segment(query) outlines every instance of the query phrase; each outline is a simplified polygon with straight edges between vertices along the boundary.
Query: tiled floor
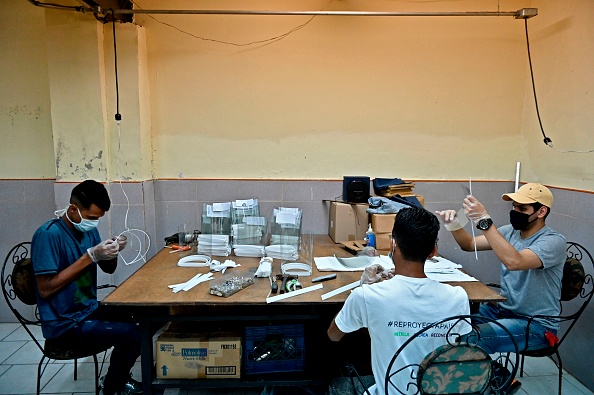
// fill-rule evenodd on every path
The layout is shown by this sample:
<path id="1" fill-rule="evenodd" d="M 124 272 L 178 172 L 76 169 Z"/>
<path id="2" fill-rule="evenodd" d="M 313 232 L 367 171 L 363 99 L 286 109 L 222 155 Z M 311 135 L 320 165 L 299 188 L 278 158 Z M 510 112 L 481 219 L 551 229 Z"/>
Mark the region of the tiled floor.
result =
<path id="1" fill-rule="evenodd" d="M 36 386 L 37 365 L 41 356 L 40 352 L 29 338 L 27 333 L 17 324 L 7 323 L 0 323 L 0 395 L 35 394 Z M 79 361 L 78 380 L 73 381 L 73 364 L 59 361 L 53 361 L 47 365 L 42 381 L 42 394 L 92 395 L 94 383 L 93 375 L 94 371 L 92 358 L 85 360 Z M 524 378 L 520 378 L 522 385 L 519 395 L 557 395 L 557 371 L 554 363 L 546 358 L 531 358 L 526 361 Z M 266 392 L 259 389 L 245 390 L 185 390 L 167 389 L 164 395 L 209 395 L 213 394 L 236 395 L 255 395 Z M 563 374 L 563 395 L 594 395 L 594 393 L 585 387 L 568 373 Z M 138 361 L 133 370 L 133 376 L 140 381 L 140 365 Z M 274 395 L 280 395 L 290 391 L 275 390 Z M 41 332 L 35 335 L 41 338 Z M 107 371 L 105 366 L 103 372 Z"/>

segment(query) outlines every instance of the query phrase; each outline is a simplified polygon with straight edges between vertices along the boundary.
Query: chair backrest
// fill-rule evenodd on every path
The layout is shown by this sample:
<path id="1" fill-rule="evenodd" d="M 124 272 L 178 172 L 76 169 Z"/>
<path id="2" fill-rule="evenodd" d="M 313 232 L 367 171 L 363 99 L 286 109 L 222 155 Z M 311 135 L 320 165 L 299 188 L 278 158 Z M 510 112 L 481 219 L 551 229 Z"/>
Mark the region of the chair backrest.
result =
<path id="1" fill-rule="evenodd" d="M 556 320 L 560 323 L 569 323 L 558 343 L 559 346 L 567 336 L 572 328 L 588 305 L 594 295 L 594 259 L 590 253 L 580 244 L 573 242 L 568 242 L 566 253 L 567 258 L 565 263 L 562 281 L 561 304 L 561 316 Z"/>
<path id="2" fill-rule="evenodd" d="M 37 305 L 35 279 L 31 258 L 31 242 L 22 242 L 13 247 L 5 258 L 2 268 L 2 288 L 4 296 L 10 308 L 18 314 L 18 310 L 15 305 L 17 300 L 27 305 Z"/>
<path id="3" fill-rule="evenodd" d="M 3 294 L 9 308 L 40 349 L 43 350 L 42 346 L 32 332 L 29 326 L 40 326 L 41 324 L 38 315 L 37 309 L 30 306 L 37 306 L 35 278 L 31 258 L 31 242 L 22 242 L 13 247 L 7 255 L 2 266 L 1 277 L 1 283 Z"/>
<path id="4" fill-rule="evenodd" d="M 385 394 L 425 394 L 429 395 L 450 394 L 503 394 L 507 390 L 516 374 L 519 358 L 517 353 L 499 355 L 494 359 L 478 345 L 481 334 L 476 329 L 476 325 L 488 322 L 499 326 L 509 337 L 516 350 L 518 350 L 517 345 L 511 333 L 502 325 L 496 321 L 482 316 L 461 315 L 444 319 L 428 325 L 413 335 L 397 350 L 389 364 L 385 377 L 384 388 Z M 443 338 L 443 344 L 424 357 L 420 355 L 417 361 L 411 363 L 410 355 L 405 354 L 417 351 L 415 343 L 419 344 L 434 336 Z M 500 374 L 503 369 L 507 374 Z M 505 365 L 508 369 L 501 368 Z M 447 332 L 443 333 L 445 327 Z"/>
<path id="5" fill-rule="evenodd" d="M 478 346 L 470 344 L 446 344 L 438 348 L 426 356 L 419 365 L 417 380 L 420 389 L 423 394 L 434 395 L 446 393 L 459 394 L 482 394 L 488 390 L 492 374 L 491 364 L 492 360 L 488 353 Z"/>

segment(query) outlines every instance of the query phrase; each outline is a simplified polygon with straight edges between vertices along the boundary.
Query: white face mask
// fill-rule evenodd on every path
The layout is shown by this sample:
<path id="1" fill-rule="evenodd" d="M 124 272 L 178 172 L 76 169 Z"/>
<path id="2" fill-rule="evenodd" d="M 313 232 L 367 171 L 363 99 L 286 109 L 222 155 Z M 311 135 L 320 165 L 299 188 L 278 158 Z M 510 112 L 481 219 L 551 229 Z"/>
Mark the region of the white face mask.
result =
<path id="1" fill-rule="evenodd" d="M 90 231 L 94 229 L 98 226 L 98 220 L 91 220 L 83 218 L 80 212 L 80 209 L 77 207 L 78 212 L 81 219 L 81 223 L 76 223 L 71 220 L 68 215 L 68 208 L 64 211 L 66 215 L 65 215 L 69 222 L 71 222 L 76 229 L 81 232 L 86 232 Z M 57 216 L 59 214 L 58 213 L 63 210 L 60 210 L 55 212 Z"/>

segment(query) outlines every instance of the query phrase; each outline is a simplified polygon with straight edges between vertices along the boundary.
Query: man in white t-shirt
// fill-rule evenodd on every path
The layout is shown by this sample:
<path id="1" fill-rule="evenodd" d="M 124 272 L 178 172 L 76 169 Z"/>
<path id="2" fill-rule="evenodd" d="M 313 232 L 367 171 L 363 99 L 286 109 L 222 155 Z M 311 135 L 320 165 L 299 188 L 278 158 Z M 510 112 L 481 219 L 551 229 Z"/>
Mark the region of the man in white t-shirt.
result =
<path id="1" fill-rule="evenodd" d="M 331 323 L 327 334 L 332 341 L 339 341 L 346 333 L 350 333 L 362 328 L 367 328 L 371 338 L 371 348 L 372 370 L 376 384 L 368 388 L 371 395 L 384 395 L 384 379 L 388 364 L 399 347 L 411 336 L 433 322 L 452 316 L 469 314 L 469 301 L 466 292 L 460 287 L 452 286 L 428 279 L 424 272 L 424 262 L 437 253 L 437 237 L 440 225 L 436 216 L 423 208 L 412 207 L 400 210 L 396 217 L 392 232 L 391 251 L 395 268 L 393 273 L 389 273 L 388 279 L 382 281 L 377 272 L 382 272 L 382 268 L 372 267 L 367 268 L 362 277 L 362 286 L 355 289 L 347 299 L 343 307 Z M 404 364 L 419 363 L 430 352 L 445 343 L 445 337 L 429 337 L 420 342 L 412 342 L 416 346 L 406 348 L 403 357 Z"/>

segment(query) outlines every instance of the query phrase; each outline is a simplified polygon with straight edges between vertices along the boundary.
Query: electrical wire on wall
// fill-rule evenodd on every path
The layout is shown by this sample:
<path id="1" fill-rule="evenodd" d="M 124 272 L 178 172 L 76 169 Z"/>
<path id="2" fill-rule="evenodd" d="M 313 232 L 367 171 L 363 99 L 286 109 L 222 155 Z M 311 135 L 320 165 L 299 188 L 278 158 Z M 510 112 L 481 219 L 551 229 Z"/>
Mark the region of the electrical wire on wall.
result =
<path id="1" fill-rule="evenodd" d="M 118 235 L 118 237 L 125 236 L 129 238 L 128 248 L 137 254 L 131 261 L 127 261 L 120 252 L 120 257 L 125 264 L 128 265 L 141 261 L 146 262 L 146 257 L 150 248 L 150 236 L 143 230 L 128 227 L 128 216 L 130 208 L 130 202 L 128 196 L 125 191 L 121 180 L 119 159 L 121 152 L 121 115 L 119 111 L 119 86 L 118 75 L 117 52 L 116 35 L 115 22 L 116 20 L 112 9 L 112 24 L 113 30 L 114 52 L 115 79 L 116 91 L 116 110 L 115 119 L 117 124 L 118 138 L 118 150 L 116 156 L 117 177 L 120 185 L 121 190 L 126 199 L 127 205 L 124 221 L 124 226 L 125 230 Z"/>
<path id="2" fill-rule="evenodd" d="M 238 43 L 225 41 L 211 38 L 207 38 L 200 36 L 194 34 L 181 29 L 171 24 L 161 21 L 157 19 L 149 13 L 145 14 L 158 23 L 169 27 L 189 36 L 200 40 L 213 42 L 216 43 L 241 47 L 259 44 L 266 44 L 275 42 L 283 39 L 308 25 L 317 15 L 312 16 L 305 22 L 280 35 L 265 39 L 243 43 Z M 331 4 L 333 0 L 331 0 L 320 10 L 323 11 Z M 143 10 L 135 1 L 131 0 L 132 4 L 139 9 Z"/>
<path id="3" fill-rule="evenodd" d="M 528 20 L 524 19 L 527 49 L 529 65 L 532 87 L 534 97 L 535 107 L 540 129 L 544 139 L 543 140 L 546 145 L 551 148 L 558 152 L 563 153 L 590 153 L 594 152 L 594 150 L 583 151 L 577 150 L 560 150 L 554 147 L 551 139 L 546 135 L 543 127 L 539 109 L 537 96 L 534 79 L 533 68 L 531 58 L 530 46 L 528 30 Z"/>

